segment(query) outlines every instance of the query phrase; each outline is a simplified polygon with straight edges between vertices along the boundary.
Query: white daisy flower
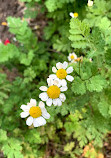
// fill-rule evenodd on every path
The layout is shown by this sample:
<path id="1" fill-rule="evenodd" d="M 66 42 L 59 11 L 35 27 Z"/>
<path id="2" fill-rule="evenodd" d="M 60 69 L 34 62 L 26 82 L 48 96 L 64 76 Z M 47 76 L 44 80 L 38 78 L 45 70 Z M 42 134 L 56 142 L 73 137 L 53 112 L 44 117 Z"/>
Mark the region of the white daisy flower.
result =
<path id="1" fill-rule="evenodd" d="M 68 57 L 68 60 L 74 63 L 76 63 L 77 55 L 73 52 L 74 53 L 70 53 Z"/>
<path id="2" fill-rule="evenodd" d="M 41 91 L 45 91 L 43 92 L 39 95 L 39 97 L 42 101 L 46 101 L 46 103 L 49 107 L 50 106 L 53 104 L 54 106 L 58 106 L 56 105 L 60 106 L 62 105 L 62 101 L 63 103 L 66 99 L 66 95 L 65 97 L 64 93 L 60 93 L 67 90 L 67 86 L 61 86 L 59 82 L 59 80 L 50 78 L 47 79 L 48 87 L 48 89 L 46 86 L 42 86 L 39 88 Z"/>
<path id="3" fill-rule="evenodd" d="M 76 13 L 70 12 L 70 14 L 69 15 L 73 18 L 77 18 L 78 17 L 78 13 L 74 12 Z"/>
<path id="4" fill-rule="evenodd" d="M 49 75 L 49 78 L 55 79 L 58 78 L 59 80 L 60 85 L 65 86 L 67 85 L 66 79 L 71 82 L 74 80 L 74 77 L 70 75 L 69 74 L 73 72 L 73 67 L 72 66 L 68 67 L 68 62 L 64 61 L 66 62 L 62 63 L 58 62 L 56 65 L 56 67 L 52 67 L 52 71 L 57 74 L 53 74 Z"/>
<path id="5" fill-rule="evenodd" d="M 89 0 L 88 1 L 87 5 L 90 7 L 93 6 L 93 1 Z"/>
<path id="6" fill-rule="evenodd" d="M 22 111 L 20 115 L 22 119 L 23 118 L 24 118 L 28 117 L 26 121 L 26 123 L 29 127 L 30 126 L 33 124 L 34 127 L 37 127 L 42 126 L 46 124 L 46 120 L 44 119 L 49 119 L 50 117 L 50 115 L 45 108 L 45 104 L 41 101 L 40 100 L 38 107 L 37 105 L 36 107 L 37 103 L 35 99 L 31 99 L 29 104 L 28 102 L 27 105 L 21 105 L 20 109 L 21 108 L 23 111 L 23 113 Z"/>

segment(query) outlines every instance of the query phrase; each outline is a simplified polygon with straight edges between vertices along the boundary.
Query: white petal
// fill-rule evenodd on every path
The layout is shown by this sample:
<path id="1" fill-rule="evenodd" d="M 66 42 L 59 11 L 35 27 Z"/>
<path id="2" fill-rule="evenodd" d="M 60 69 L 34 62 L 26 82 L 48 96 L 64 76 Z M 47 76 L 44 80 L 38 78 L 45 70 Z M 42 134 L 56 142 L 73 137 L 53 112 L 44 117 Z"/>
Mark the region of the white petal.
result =
<path id="1" fill-rule="evenodd" d="M 30 104 L 34 106 L 36 106 L 37 103 L 35 99 L 30 99 Z"/>
<path id="2" fill-rule="evenodd" d="M 64 86 L 60 88 L 60 92 L 61 90 L 62 92 L 67 90 L 68 89 L 67 86 Z"/>
<path id="3" fill-rule="evenodd" d="M 89 8 L 90 7 L 93 6 L 93 1 L 89 0 L 88 3 Z"/>
<path id="4" fill-rule="evenodd" d="M 50 78 L 54 79 L 58 77 L 54 74 L 52 74 L 48 76 L 50 77 L 48 78 Z"/>
<path id="5" fill-rule="evenodd" d="M 47 78 L 47 80 L 48 86 L 52 86 L 53 84 L 53 79 L 51 78 Z"/>
<path id="6" fill-rule="evenodd" d="M 67 83 L 65 79 L 62 79 L 61 82 L 62 87 L 63 86 L 67 86 Z"/>
<path id="7" fill-rule="evenodd" d="M 40 94 L 39 97 L 42 101 L 47 101 L 48 97 L 47 93 L 45 92 L 44 92 Z"/>
<path id="8" fill-rule="evenodd" d="M 60 97 L 60 98 L 63 103 L 66 99 L 66 97 L 62 92 L 59 97 Z"/>
<path id="9" fill-rule="evenodd" d="M 42 91 L 47 91 L 47 87 L 45 86 L 41 86 L 39 89 Z"/>
<path id="10" fill-rule="evenodd" d="M 67 74 L 66 79 L 71 82 L 74 80 L 74 77 L 70 75 L 68 75 Z"/>
<path id="11" fill-rule="evenodd" d="M 69 57 L 68 55 L 68 60 L 71 61 L 70 55 Z"/>
<path id="12" fill-rule="evenodd" d="M 42 108 L 46 107 L 45 106 L 44 102 L 40 101 L 39 103 L 39 107 Z"/>
<path id="13" fill-rule="evenodd" d="M 52 67 L 52 72 L 56 73 L 57 71 L 56 67 Z"/>
<path id="14" fill-rule="evenodd" d="M 73 19 L 74 17 L 74 13 L 71 12 L 70 15 Z"/>
<path id="15" fill-rule="evenodd" d="M 74 59 L 77 59 L 77 55 L 73 52 L 72 54 L 74 57 Z"/>
<path id="16" fill-rule="evenodd" d="M 69 74 L 73 72 L 73 67 L 71 66 L 69 67 L 68 67 L 66 71 L 68 75 Z"/>
<path id="17" fill-rule="evenodd" d="M 42 116 L 46 119 L 49 119 L 50 118 L 50 114 L 48 112 L 44 112 L 43 114 L 42 112 Z"/>
<path id="18" fill-rule="evenodd" d="M 23 111 L 28 112 L 30 108 L 29 106 L 25 105 L 21 105 L 21 107 L 20 107 Z"/>
<path id="19" fill-rule="evenodd" d="M 53 99 L 53 102 L 54 106 L 57 106 L 57 99 Z"/>
<path id="20" fill-rule="evenodd" d="M 26 123 L 28 126 L 31 126 L 33 122 L 33 117 L 31 116 L 27 118 Z"/>
<path id="21" fill-rule="evenodd" d="M 35 118 L 33 123 L 34 127 L 36 127 L 41 126 L 46 124 L 46 120 L 41 116 L 37 118 Z"/>
<path id="22" fill-rule="evenodd" d="M 47 105 L 50 106 L 52 105 L 52 99 L 49 98 L 46 102 Z"/>
<path id="23" fill-rule="evenodd" d="M 62 103 L 60 99 L 58 97 L 57 101 L 57 105 L 60 106 L 62 105 Z"/>
<path id="24" fill-rule="evenodd" d="M 62 69 L 63 68 L 63 64 L 59 62 L 56 64 L 57 69 Z"/>
<path id="25" fill-rule="evenodd" d="M 54 85 L 58 86 L 59 88 L 61 85 L 61 80 L 57 78 L 54 80 Z"/>
<path id="26" fill-rule="evenodd" d="M 38 118 L 34 118 L 33 123 L 34 127 L 39 127 L 40 125 L 39 126 L 39 122 Z"/>
<path id="27" fill-rule="evenodd" d="M 39 103 L 39 107 L 40 107 L 42 112 L 42 116 L 46 119 L 49 119 L 50 117 L 50 115 L 47 111 L 45 107 L 45 105 L 41 100 Z"/>
<path id="28" fill-rule="evenodd" d="M 68 62 L 65 61 L 63 64 L 63 69 L 66 69 L 68 66 Z"/>
<path id="29" fill-rule="evenodd" d="M 29 112 L 21 112 L 20 114 L 21 118 L 26 118 L 29 114 Z"/>
<path id="30" fill-rule="evenodd" d="M 42 110 L 42 115 L 45 119 L 49 119 L 50 117 L 50 115 L 45 108 L 43 109 Z"/>

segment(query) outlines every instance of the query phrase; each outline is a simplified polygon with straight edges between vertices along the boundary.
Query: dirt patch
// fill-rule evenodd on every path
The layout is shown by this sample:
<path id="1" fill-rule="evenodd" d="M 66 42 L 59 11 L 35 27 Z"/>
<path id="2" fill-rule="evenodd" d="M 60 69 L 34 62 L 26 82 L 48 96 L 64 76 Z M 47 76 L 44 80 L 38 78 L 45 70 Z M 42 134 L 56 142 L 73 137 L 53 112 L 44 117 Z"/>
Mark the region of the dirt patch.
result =
<path id="1" fill-rule="evenodd" d="M 8 16 L 21 17 L 23 16 L 23 11 L 24 7 L 23 3 L 18 2 L 18 0 L 0 0 L 0 38 L 3 43 L 8 37 L 9 40 L 14 36 L 8 32 L 8 27 L 6 26 L 2 26 L 1 24 L 2 22 L 6 22 L 6 19 Z"/>

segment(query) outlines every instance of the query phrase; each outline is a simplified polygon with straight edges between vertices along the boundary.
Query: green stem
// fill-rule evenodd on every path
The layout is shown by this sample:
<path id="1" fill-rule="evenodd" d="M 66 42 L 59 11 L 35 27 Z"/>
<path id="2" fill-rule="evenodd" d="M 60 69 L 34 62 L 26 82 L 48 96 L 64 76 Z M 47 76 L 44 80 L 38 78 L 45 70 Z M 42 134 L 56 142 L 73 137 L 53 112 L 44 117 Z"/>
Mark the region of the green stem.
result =
<path id="1" fill-rule="evenodd" d="M 79 76 L 80 74 L 80 60 L 79 62 Z"/>

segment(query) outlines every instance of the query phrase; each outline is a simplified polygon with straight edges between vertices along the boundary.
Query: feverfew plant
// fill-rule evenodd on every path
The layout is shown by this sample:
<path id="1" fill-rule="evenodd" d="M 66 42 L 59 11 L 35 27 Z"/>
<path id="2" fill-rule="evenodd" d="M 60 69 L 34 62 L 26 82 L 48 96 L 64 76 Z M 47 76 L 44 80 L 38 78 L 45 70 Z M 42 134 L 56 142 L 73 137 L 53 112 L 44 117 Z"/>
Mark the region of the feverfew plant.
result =
<path id="1" fill-rule="evenodd" d="M 88 1 L 66 0 L 59 1 L 55 0 L 47 0 L 43 2 L 40 0 L 35 0 L 32 5 L 32 0 L 24 0 L 27 6 L 38 8 L 40 13 L 36 16 L 43 16 L 46 20 L 43 28 L 40 22 L 37 32 L 41 32 L 41 37 L 37 38 L 36 32 L 30 28 L 27 21 L 19 18 L 9 17 L 7 19 L 9 30 L 15 37 L 17 41 L 10 40 L 9 38 L 10 44 L 5 45 L 0 42 L 0 106 L 0 136 L 0 149 L 5 157 L 12 158 L 28 158 L 55 157 L 53 158 L 67 157 L 76 158 L 80 156 L 89 157 L 100 156 L 101 154 L 104 158 L 103 142 L 110 130 L 111 132 L 111 43 L 110 37 L 111 31 L 111 17 L 110 13 L 111 9 L 111 0 L 95 0 L 92 6 L 87 6 Z M 79 16 L 75 18 L 69 16 L 72 11 L 76 11 Z M 90 147 L 93 148 L 94 152 L 86 152 Z M 42 18 L 38 17 L 40 21 Z"/>

